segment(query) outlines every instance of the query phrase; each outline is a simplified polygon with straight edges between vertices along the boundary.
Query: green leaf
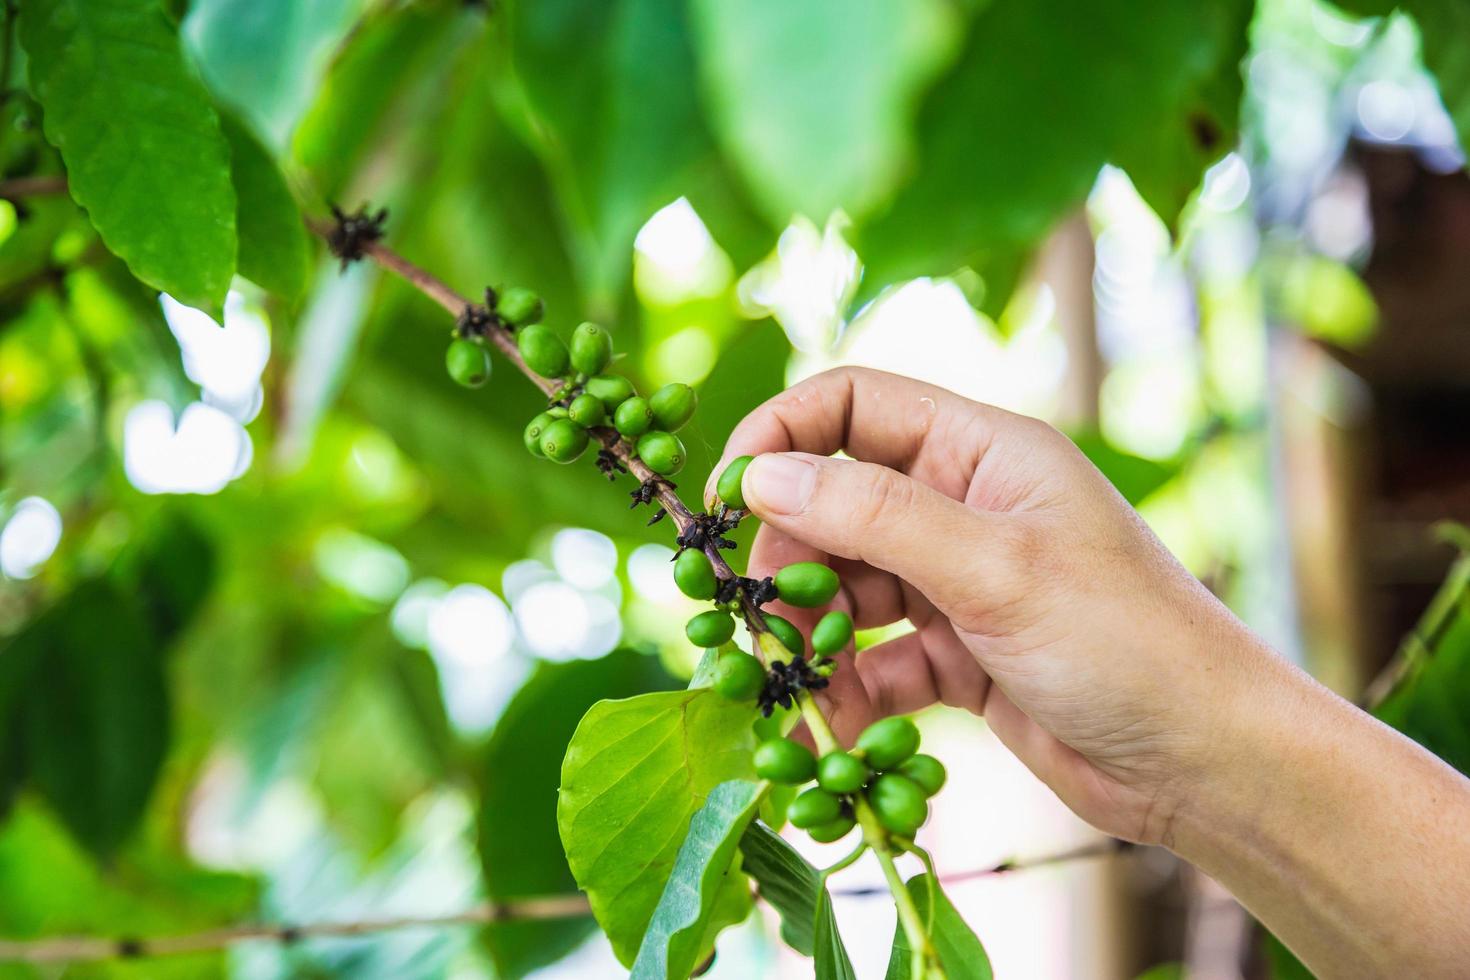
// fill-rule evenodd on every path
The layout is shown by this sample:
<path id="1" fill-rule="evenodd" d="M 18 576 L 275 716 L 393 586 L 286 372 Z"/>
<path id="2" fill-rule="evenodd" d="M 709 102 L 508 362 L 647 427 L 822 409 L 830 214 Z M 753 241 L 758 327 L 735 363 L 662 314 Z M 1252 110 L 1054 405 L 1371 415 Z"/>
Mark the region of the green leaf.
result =
<path id="1" fill-rule="evenodd" d="M 577 889 L 557 832 L 557 787 L 560 762 L 583 714 L 600 698 L 629 696 L 674 685 L 654 658 L 624 648 L 598 660 L 540 664 L 505 709 L 486 746 L 480 771 L 479 844 L 487 895 L 498 900 L 568 893 Z M 483 935 L 500 977 L 518 978 L 567 954 L 593 929 L 592 922 L 570 919 L 541 922 L 525 921 L 499 923 L 488 926 Z"/>
<path id="2" fill-rule="evenodd" d="M 255 130 L 265 136 L 276 150 L 284 149 L 291 130 L 316 94 L 330 54 L 354 23 L 366 0 L 314 0 L 306 4 L 296 0 L 193 0 L 182 30 L 206 80 L 223 100 L 240 109 Z"/>
<path id="3" fill-rule="evenodd" d="M 143 814 L 168 747 L 168 698 L 159 644 L 138 606 L 104 580 L 85 582 L 0 650 L 0 659 L 14 657 L 32 663 L 24 700 L 17 704 L 22 716 L 27 767 L 32 783 L 75 837 L 99 856 L 110 854 L 129 836 Z"/>
<path id="4" fill-rule="evenodd" d="M 712 0 L 693 3 L 695 36 L 714 128 L 723 146 L 740 167 L 766 215 L 778 226 L 784 226 L 797 211 L 820 223 L 837 207 L 856 217 L 876 204 L 895 183 L 907 152 L 909 123 L 920 95 L 947 56 L 957 26 L 952 8 L 935 0 L 897 4 L 769 0 L 733 4 Z"/>
<path id="5" fill-rule="evenodd" d="M 856 980 L 856 975 L 841 939 L 833 912 L 831 896 L 825 888 L 818 895 L 815 923 L 814 973 L 817 980 Z"/>
<path id="6" fill-rule="evenodd" d="M 600 701 L 580 722 L 563 762 L 557 821 L 570 868 L 621 961 L 630 966 L 662 892 L 690 820 L 716 785 L 730 779 L 752 779 L 754 705 L 732 702 L 707 689 L 642 695 L 621 701 Z"/>
<path id="7" fill-rule="evenodd" d="M 524 0 L 507 6 L 513 60 L 567 216 L 580 241 L 576 257 L 594 314 L 613 313 L 631 267 L 631 245 L 638 229 L 654 211 L 678 197 L 684 180 L 714 153 L 701 113 L 684 0 Z"/>
<path id="8" fill-rule="evenodd" d="M 171 637 L 186 626 L 202 605 L 213 586 L 216 575 L 216 559 L 213 543 L 193 521 L 176 512 L 165 512 L 131 553 L 125 554 L 114 572 L 114 582 L 122 590 L 131 591 L 139 597 L 155 634 L 160 637 Z"/>
<path id="9" fill-rule="evenodd" d="M 875 286 L 920 274 L 944 274 L 1039 239 L 1060 216 L 1083 201 L 1103 163 L 1118 156 L 1143 133 L 1175 115 L 1218 56 L 1209 16 L 1194 5 L 1159 0 L 1123 5 L 1098 4 L 1080 0 L 995 0 L 974 17 L 967 45 L 954 70 L 935 87 L 918 117 L 918 163 L 891 207 L 863 233 L 859 246 Z"/>
<path id="10" fill-rule="evenodd" d="M 228 113 L 221 113 L 221 124 L 231 149 L 232 172 L 238 207 L 236 221 L 239 239 L 238 271 L 240 275 L 289 301 L 298 300 L 306 286 L 309 256 L 305 225 L 286 182 L 268 151 L 243 124 Z"/>
<path id="11" fill-rule="evenodd" d="M 1179 473 L 1179 462 L 1161 462 L 1132 455 L 1116 448 L 1094 429 L 1069 434 L 1075 444 L 1114 486 L 1129 503 L 1135 506 Z"/>
<path id="12" fill-rule="evenodd" d="M 929 919 L 931 892 L 935 900 L 930 937 L 949 980 L 990 980 L 993 976 L 989 960 L 978 938 L 960 916 L 943 892 L 928 874 L 919 874 L 909 880 L 906 885 L 922 919 Z M 909 975 L 911 951 L 903 929 L 896 925 L 893 947 L 887 973 L 888 980 L 903 980 Z"/>
<path id="13" fill-rule="evenodd" d="M 760 896 L 781 915 L 781 938 L 791 947 L 804 955 L 817 955 L 821 961 L 829 963 L 837 975 L 850 975 L 851 967 L 836 926 L 825 884 L 819 871 L 811 865 L 782 838 L 763 824 L 753 822 L 741 839 L 744 870 L 757 881 Z"/>
<path id="14" fill-rule="evenodd" d="M 1209 0 L 1194 6 L 1201 19 L 1200 31 L 1213 46 L 1213 55 L 1204 71 L 1194 80 L 1186 100 L 1168 117 L 1151 126 L 1141 128 L 1112 161 L 1126 170 L 1141 196 L 1171 229 L 1176 228 L 1180 214 L 1205 170 L 1236 146 L 1244 82 L 1241 63 L 1248 51 L 1248 27 L 1255 7 L 1254 0 Z"/>
<path id="15" fill-rule="evenodd" d="M 650 921 L 630 975 L 637 980 L 659 980 L 689 976 L 705 952 L 704 940 L 731 922 L 717 917 L 717 898 L 725 891 L 744 898 L 744 902 L 733 902 L 737 923 L 749 910 L 749 895 L 743 874 L 731 874 L 741 834 L 754 817 L 761 795 L 760 783 L 734 779 L 716 786 L 693 817 L 662 895 Z"/>
<path id="16" fill-rule="evenodd" d="M 72 197 L 85 208 L 108 248 L 125 260 L 136 278 L 189 304 L 218 314 L 234 271 L 236 258 L 235 193 L 230 180 L 230 153 L 206 92 L 185 61 L 176 34 L 160 6 L 153 1 L 118 3 L 111 0 L 36 0 L 25 5 L 19 35 L 28 56 L 31 89 L 44 108 L 44 133 L 62 154 Z"/>

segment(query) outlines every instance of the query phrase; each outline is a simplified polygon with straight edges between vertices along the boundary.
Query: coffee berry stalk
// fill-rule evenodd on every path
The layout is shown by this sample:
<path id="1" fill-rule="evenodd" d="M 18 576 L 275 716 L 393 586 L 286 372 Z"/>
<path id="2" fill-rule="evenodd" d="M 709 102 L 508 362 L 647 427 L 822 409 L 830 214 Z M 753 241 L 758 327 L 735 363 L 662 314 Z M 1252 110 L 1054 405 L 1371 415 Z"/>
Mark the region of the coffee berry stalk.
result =
<path id="1" fill-rule="evenodd" d="M 925 924 L 893 861 L 897 853 L 921 853 L 912 838 L 928 817 L 928 801 L 945 783 L 944 766 L 931 756 L 919 754 L 919 732 L 909 718 L 891 716 L 867 727 L 849 751 L 840 746 L 811 692 L 823 688 L 838 664 L 834 657 L 851 643 L 855 626 L 848 613 L 833 609 L 820 618 L 807 637 L 789 620 L 760 608 L 773 598 L 797 608 L 816 609 L 830 604 L 841 589 L 838 573 L 820 562 L 794 562 L 760 583 L 734 575 L 718 550 L 734 545 L 723 537 L 746 513 L 741 481 L 751 456 L 730 462 L 717 479 L 719 514 L 677 514 L 680 532 L 672 576 L 683 594 L 714 605 L 688 620 L 685 633 L 692 644 L 712 651 L 711 685 L 718 694 L 735 701 L 754 701 L 768 717 L 776 707 L 798 708 L 818 751 L 786 737 L 769 738 L 755 749 L 755 773 L 770 783 L 805 788 L 788 805 L 786 819 L 820 843 L 838 842 L 860 827 L 863 840 L 839 868 L 871 849 L 884 871 L 911 949 L 913 978 L 944 976 Z M 653 475 L 634 493 L 635 503 L 648 503 L 686 463 L 687 453 L 676 432 L 692 418 L 698 405 L 694 390 L 686 384 L 670 383 L 643 397 L 628 378 L 608 370 L 615 354 L 611 334 L 599 324 L 581 323 L 567 339 L 542 321 L 545 306 L 531 290 L 515 287 L 488 294 L 480 319 L 461 317 L 446 354 L 446 370 L 457 383 L 474 389 L 484 386 L 492 373 L 486 340 L 496 328 L 508 332 L 527 371 L 539 377 L 549 401 L 523 428 L 523 442 L 530 455 L 565 464 L 578 460 L 595 440 L 604 447 L 598 464 L 611 478 L 636 459 Z M 734 644 L 737 617 L 743 619 L 755 644 L 751 653 Z M 660 496 L 667 509 L 678 499 Z"/>

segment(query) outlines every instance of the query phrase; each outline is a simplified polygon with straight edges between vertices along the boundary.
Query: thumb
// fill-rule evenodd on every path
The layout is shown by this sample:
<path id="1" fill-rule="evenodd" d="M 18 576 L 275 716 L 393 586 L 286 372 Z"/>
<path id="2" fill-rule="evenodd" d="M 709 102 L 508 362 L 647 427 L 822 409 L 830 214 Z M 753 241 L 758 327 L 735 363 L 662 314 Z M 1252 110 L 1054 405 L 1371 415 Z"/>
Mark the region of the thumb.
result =
<path id="1" fill-rule="evenodd" d="M 1001 598 L 993 589 L 1005 580 L 1005 515 L 973 509 L 887 466 L 794 452 L 759 455 L 743 474 L 742 489 L 746 504 L 763 522 L 829 554 L 860 561 L 892 573 L 916 587 L 963 628 L 983 628 L 983 624 L 962 622 L 962 610 L 974 610 Z"/>

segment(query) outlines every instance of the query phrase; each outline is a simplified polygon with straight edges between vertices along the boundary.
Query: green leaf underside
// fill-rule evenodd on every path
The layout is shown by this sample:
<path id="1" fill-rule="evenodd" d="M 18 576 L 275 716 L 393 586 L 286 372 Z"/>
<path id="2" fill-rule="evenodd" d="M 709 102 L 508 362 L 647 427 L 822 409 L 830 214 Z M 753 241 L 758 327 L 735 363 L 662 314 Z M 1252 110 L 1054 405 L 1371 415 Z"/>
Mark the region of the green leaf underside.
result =
<path id="1" fill-rule="evenodd" d="M 919 874 L 908 880 L 907 887 L 922 919 L 929 919 L 931 891 L 937 901 L 933 910 L 931 939 L 949 980 L 991 980 L 993 975 L 989 960 L 978 938 L 961 917 L 936 883 L 932 884 L 929 874 Z M 905 980 L 910 975 L 911 951 L 903 929 L 896 925 L 892 951 L 886 976 L 888 980 Z"/>
<path id="2" fill-rule="evenodd" d="M 230 145 L 233 181 L 237 197 L 237 227 L 239 239 L 238 270 L 241 275 L 267 290 L 291 301 L 298 299 L 306 287 L 309 253 L 305 225 L 284 178 L 268 151 L 244 125 L 228 113 L 221 113 L 222 129 Z"/>
<path id="3" fill-rule="evenodd" d="M 631 696 L 673 684 L 654 658 L 624 648 L 596 660 L 540 664 L 503 712 L 486 746 L 483 758 L 480 803 L 479 844 L 487 895 L 498 900 L 566 893 L 576 889 L 557 831 L 556 812 L 560 762 L 582 716 L 599 698 Z M 552 962 L 574 949 L 595 927 L 590 918 L 543 921 L 510 921 L 487 926 L 482 936 L 495 962 L 497 977 L 516 978 Z"/>
<path id="4" fill-rule="evenodd" d="M 815 947 L 814 932 L 818 899 L 823 887 L 818 871 L 777 834 L 762 823 L 753 823 L 746 830 L 741 841 L 744 870 L 757 882 L 760 896 L 781 915 L 781 938 L 792 948 L 804 955 L 811 956 Z"/>
<path id="5" fill-rule="evenodd" d="M 1083 201 L 1100 167 L 1129 146 L 1139 133 L 1180 108 L 1198 80 L 1216 60 L 1215 43 L 1197 6 L 1159 0 L 1123 5 L 1101 5 L 1080 0 L 1043 0 L 1027 3 L 998 0 L 975 16 L 966 47 L 953 71 L 935 87 L 918 117 L 918 164 L 890 208 L 864 231 L 858 250 L 867 262 L 872 288 L 915 274 L 942 274 L 966 265 L 980 265 L 1037 240 L 1060 216 Z"/>
<path id="6" fill-rule="evenodd" d="M 31 89 L 45 109 L 44 135 L 62 153 L 71 195 L 86 211 L 108 248 L 124 260 L 137 278 L 185 303 L 218 313 L 236 267 L 236 199 L 230 176 L 230 153 L 207 93 L 186 62 L 174 30 L 158 3 L 117 0 L 36 0 L 25 5 L 19 36 L 28 56 Z"/>
<path id="7" fill-rule="evenodd" d="M 856 975 L 838 931 L 830 894 L 824 887 L 818 897 L 815 922 L 815 934 L 814 971 L 816 980 L 856 980 Z"/>
<path id="8" fill-rule="evenodd" d="M 637 980 L 661 980 L 668 977 L 685 978 L 699 964 L 706 937 L 749 914 L 750 902 L 745 876 L 733 868 L 742 831 L 753 821 L 761 795 L 761 785 L 752 781 L 734 780 L 716 785 L 692 819 L 659 902 L 650 921 L 630 975 Z"/>
<path id="9" fill-rule="evenodd" d="M 707 689 L 642 695 L 622 701 L 602 701 L 592 707 L 577 728 L 564 759 L 558 805 L 558 825 L 570 867 L 621 962 L 631 965 L 692 817 L 715 786 L 730 779 L 752 779 L 754 705 L 732 702 Z"/>

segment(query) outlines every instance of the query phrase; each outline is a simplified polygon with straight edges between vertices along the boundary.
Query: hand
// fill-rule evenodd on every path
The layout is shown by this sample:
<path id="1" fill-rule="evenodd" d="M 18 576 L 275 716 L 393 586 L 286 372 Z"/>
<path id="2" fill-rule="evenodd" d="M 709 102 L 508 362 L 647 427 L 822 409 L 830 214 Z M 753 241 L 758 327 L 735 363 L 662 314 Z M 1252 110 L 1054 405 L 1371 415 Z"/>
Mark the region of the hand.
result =
<path id="1" fill-rule="evenodd" d="M 1109 833 L 1140 841 L 1169 843 L 1172 821 L 1195 780 L 1229 750 L 1233 706 L 1242 701 L 1254 673 L 1285 668 L 1173 558 L 1108 482 L 1072 444 L 1052 427 L 911 380 L 870 370 L 836 369 L 796 386 L 751 413 L 731 435 L 723 460 L 757 454 L 744 476 L 742 493 L 761 521 L 749 573 L 760 577 L 801 559 L 829 562 L 843 577 L 838 601 L 863 629 L 909 619 L 916 631 L 866 650 L 819 696 L 840 739 L 847 743 L 876 716 L 914 711 L 937 701 L 983 714 L 996 735 L 1080 816 Z M 810 611 L 780 608 L 781 613 L 806 628 L 816 619 Z M 828 458 L 841 449 L 854 459 Z"/>

